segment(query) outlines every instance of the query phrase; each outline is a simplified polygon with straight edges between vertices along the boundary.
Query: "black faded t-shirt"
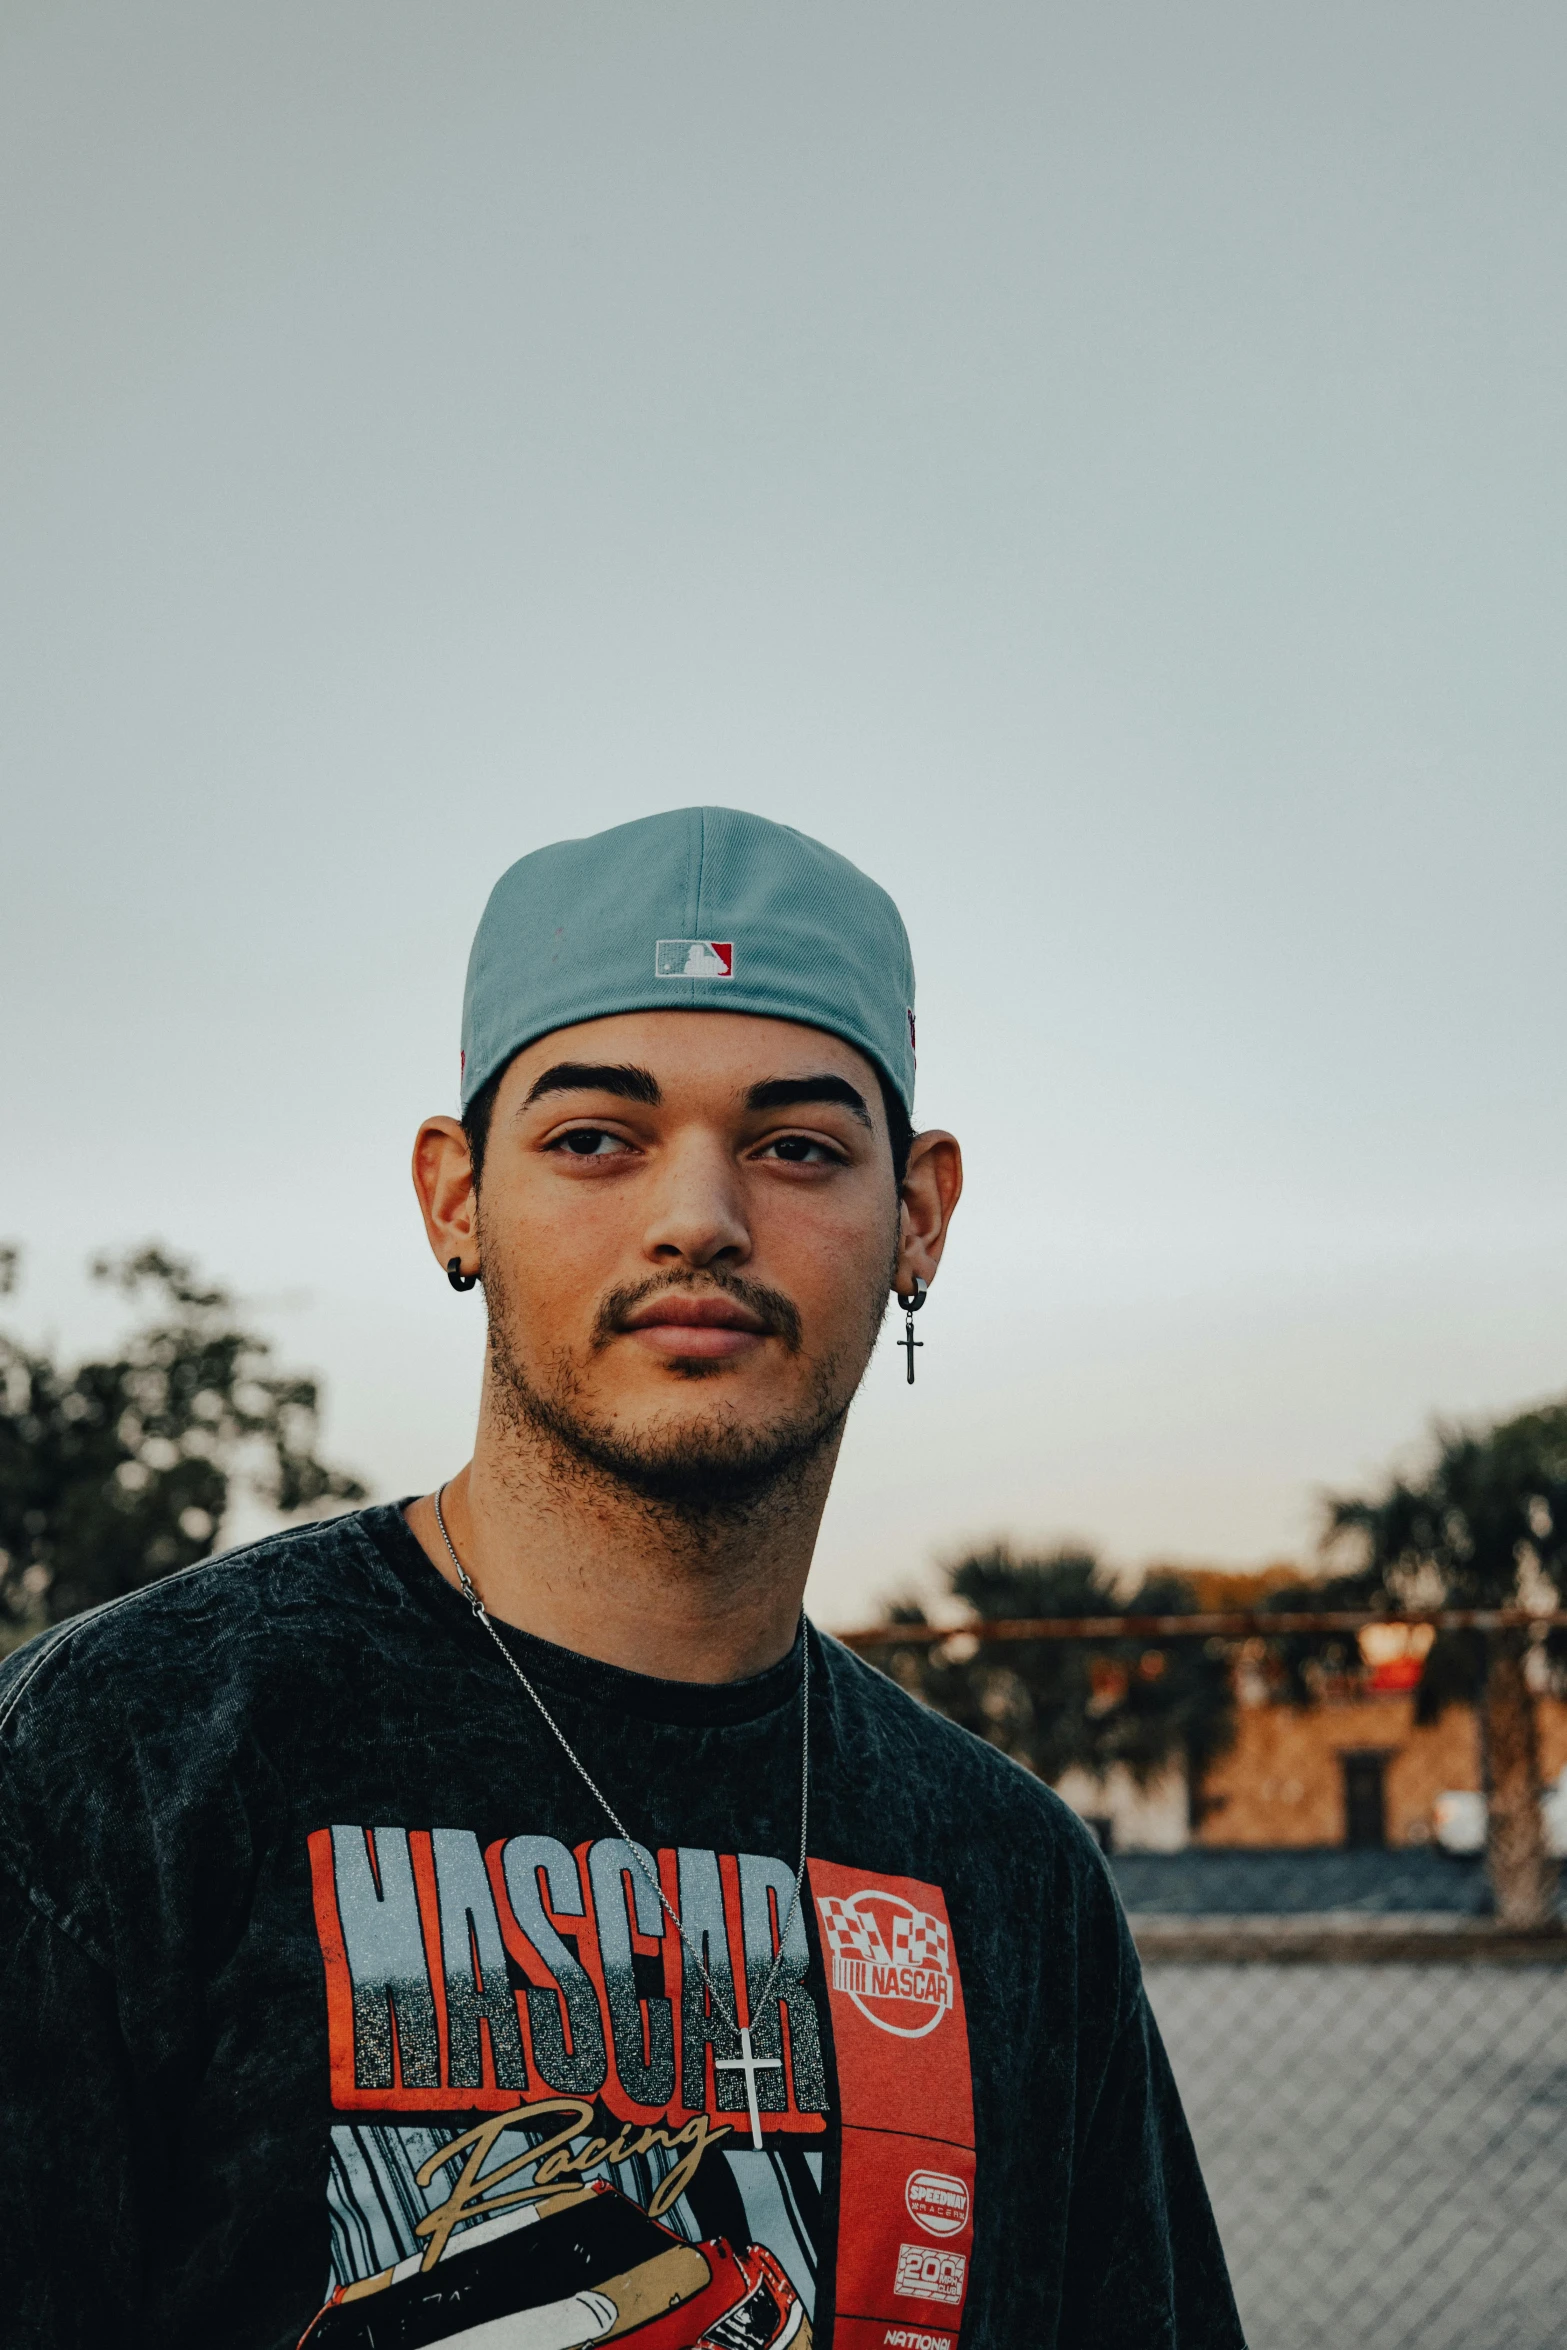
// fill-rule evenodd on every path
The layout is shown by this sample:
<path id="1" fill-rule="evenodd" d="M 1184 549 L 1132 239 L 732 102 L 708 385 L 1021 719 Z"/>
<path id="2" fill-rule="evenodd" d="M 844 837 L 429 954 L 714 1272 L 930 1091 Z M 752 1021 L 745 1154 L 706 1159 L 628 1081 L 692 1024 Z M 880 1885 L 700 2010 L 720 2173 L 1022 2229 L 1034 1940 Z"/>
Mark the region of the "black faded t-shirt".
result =
<path id="1" fill-rule="evenodd" d="M 30 1644 L 0 1672 L 0 2339 L 11 2345 L 145 2344 L 163 2350 L 558 2350 L 623 2338 L 637 2350 L 1050 2350 L 1230 2350 L 1242 2341 L 1206 2196 L 1110 1881 L 1089 1835 L 1048 1789 L 812 1631 L 810 1873 L 773 1998 L 757 2007 L 787 1915 L 798 1836 L 801 1649 L 755 1679 L 716 1687 L 663 1682 L 600 1666 L 514 1632 L 506 1637 L 617 1810 L 752 2036 L 755 2125 L 735 2030 L 713 2007 L 653 1891 L 459 1596 L 433 1571 L 394 1507 L 289 1534 L 190 1571 Z"/>

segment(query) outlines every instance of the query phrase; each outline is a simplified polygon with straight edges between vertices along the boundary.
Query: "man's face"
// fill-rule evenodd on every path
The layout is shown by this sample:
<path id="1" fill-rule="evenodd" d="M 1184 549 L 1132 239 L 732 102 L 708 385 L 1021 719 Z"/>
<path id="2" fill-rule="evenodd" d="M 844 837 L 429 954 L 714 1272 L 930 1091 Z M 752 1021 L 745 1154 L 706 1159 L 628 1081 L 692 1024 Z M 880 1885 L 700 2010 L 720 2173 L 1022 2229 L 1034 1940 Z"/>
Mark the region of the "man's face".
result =
<path id="1" fill-rule="evenodd" d="M 875 1069 L 850 1046 L 814 1029 L 749 1015 L 657 1011 L 619 1015 L 556 1032 L 516 1056 L 498 1088 L 478 1192 L 478 1246 L 490 1316 L 493 1402 L 550 1432 L 574 1457 L 679 1507 L 746 1500 L 834 1444 L 873 1347 L 894 1272 L 901 1220 L 883 1104 Z"/>

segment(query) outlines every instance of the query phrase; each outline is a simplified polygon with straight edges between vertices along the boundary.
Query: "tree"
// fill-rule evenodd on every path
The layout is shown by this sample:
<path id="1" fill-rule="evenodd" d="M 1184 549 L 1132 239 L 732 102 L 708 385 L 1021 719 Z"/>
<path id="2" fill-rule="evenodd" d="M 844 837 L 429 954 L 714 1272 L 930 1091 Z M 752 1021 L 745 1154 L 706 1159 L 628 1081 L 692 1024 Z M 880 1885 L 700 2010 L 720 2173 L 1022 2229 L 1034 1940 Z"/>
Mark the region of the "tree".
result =
<path id="1" fill-rule="evenodd" d="M 1486 1427 L 1438 1422 L 1427 1467 L 1416 1477 L 1392 1476 L 1373 1496 L 1330 1499 L 1327 1540 L 1359 1551 L 1358 1571 L 1336 1585 L 1339 1602 L 1477 1608 L 1529 1605 L 1560 1608 L 1567 1583 L 1567 1404 L 1555 1404 Z M 1556 1875 L 1542 1818 L 1535 1688 L 1567 1680 L 1567 1638 L 1522 1630 L 1439 1635 L 1427 1655 L 1417 1696 L 1417 1718 L 1432 1719 L 1450 1702 L 1475 1702 L 1480 1727 L 1482 1776 L 1488 1800 L 1487 1862 L 1498 1918 L 1516 1929 L 1540 1929 L 1554 1920 Z"/>
<path id="2" fill-rule="evenodd" d="M 1233 1739 L 1234 1716 L 1229 1665 L 1223 1644 L 1186 1640 L 1155 1644 L 1140 1638 L 1099 1640 L 1053 1639 L 984 1645 L 960 1629 L 945 1643 L 889 1649 L 888 1668 L 910 1691 L 1052 1782 L 1076 1765 L 1100 1777 L 1120 1763 L 1144 1786 L 1177 1760 L 1183 1762 L 1195 1811 L 1205 1770 Z M 1117 1587 L 1092 1553 L 1064 1549 L 1039 1558 L 1017 1557 L 1004 1545 L 965 1557 L 949 1573 L 949 1588 L 981 1621 L 1192 1613 L 1195 1603 L 1189 1585 L 1172 1574 L 1151 1574 L 1130 1591 Z M 888 1611 L 891 1623 L 927 1621 L 918 1604 L 904 1601 Z"/>
<path id="3" fill-rule="evenodd" d="M 0 1333 L 0 1650 L 46 1625 L 160 1578 L 211 1554 L 236 1480 L 283 1515 L 364 1497 L 359 1480 L 316 1457 L 320 1397 L 314 1379 L 275 1371 L 269 1342 L 238 1324 L 232 1294 L 199 1281 L 191 1264 L 150 1245 L 131 1255 L 94 1261 L 93 1277 L 138 1300 L 150 1292 L 160 1303 L 112 1359 L 85 1361 L 70 1369 Z M 0 1249 L 0 1295 L 16 1287 L 17 1251 Z"/>

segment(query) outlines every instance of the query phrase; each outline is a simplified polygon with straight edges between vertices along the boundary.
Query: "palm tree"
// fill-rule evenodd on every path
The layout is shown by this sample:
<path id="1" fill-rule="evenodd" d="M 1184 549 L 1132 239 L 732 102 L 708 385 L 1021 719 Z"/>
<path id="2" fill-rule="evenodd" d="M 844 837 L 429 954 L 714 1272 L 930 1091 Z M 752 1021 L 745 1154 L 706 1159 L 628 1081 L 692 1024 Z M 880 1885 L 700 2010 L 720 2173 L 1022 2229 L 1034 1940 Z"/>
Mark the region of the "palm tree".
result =
<path id="1" fill-rule="evenodd" d="M 1149 1785 L 1176 1761 L 1184 1766 L 1195 1819 L 1206 1767 L 1233 1741 L 1234 1705 L 1228 1659 L 1220 1644 L 1186 1639 L 1155 1643 L 1141 1637 L 1025 1640 L 987 1647 L 960 1629 L 949 1642 L 899 1648 L 890 1643 L 881 1660 L 888 1671 L 932 1707 L 974 1731 L 1052 1783 L 1075 1765 L 1099 1777 L 1121 1764 L 1139 1785 Z M 947 1569 L 948 1587 L 977 1620 L 1111 1618 L 1131 1614 L 1190 1615 L 1197 1605 L 1189 1583 L 1175 1574 L 1154 1572 L 1129 1588 L 1112 1577 L 1093 1553 L 1069 1548 L 1030 1558 L 999 1545 L 966 1556 Z M 903 1601 L 888 1609 L 889 1623 L 924 1623 L 926 1613 L 916 1601 Z"/>
<path id="2" fill-rule="evenodd" d="M 1367 1600 L 1399 1606 L 1494 1607 L 1528 1605 L 1560 1608 L 1567 1583 L 1567 1408 L 1564 1402 L 1485 1427 L 1437 1424 L 1431 1461 L 1419 1477 L 1392 1476 L 1380 1492 L 1368 1497 L 1334 1497 L 1328 1504 L 1328 1540 L 1351 1543 L 1361 1552 L 1356 1584 Z M 1424 1719 L 1460 1697 L 1476 1702 L 1488 1812 L 1488 1868 L 1499 1920 L 1516 1929 L 1540 1929 L 1554 1921 L 1556 1877 L 1542 1818 L 1534 1681 L 1561 1680 L 1567 1670 L 1567 1639 L 1555 1632 L 1543 1641 L 1526 1629 L 1440 1636 L 1427 1656 L 1418 1703 Z"/>

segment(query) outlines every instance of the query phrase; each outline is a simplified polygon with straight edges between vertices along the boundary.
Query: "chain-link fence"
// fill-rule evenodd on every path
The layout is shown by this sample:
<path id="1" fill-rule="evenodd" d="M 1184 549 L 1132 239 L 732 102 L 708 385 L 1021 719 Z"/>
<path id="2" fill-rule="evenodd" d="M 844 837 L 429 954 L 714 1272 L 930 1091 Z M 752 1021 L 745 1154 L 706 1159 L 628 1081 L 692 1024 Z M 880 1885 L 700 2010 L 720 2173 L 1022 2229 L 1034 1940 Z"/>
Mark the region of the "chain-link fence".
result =
<path id="1" fill-rule="evenodd" d="M 1206 2172 L 1251 2350 L 1540 2350 L 1558 2350 L 1567 2338 L 1567 1966 L 1464 1960 L 1148 1962 L 1147 1981 Z"/>
<path id="2" fill-rule="evenodd" d="M 1567 2340 L 1567 1938 L 1505 1934 L 1492 1921 L 1483 1863 L 1439 1851 L 1208 1850 L 1163 1855 L 1127 1853 L 1113 1860 L 1216 2209 L 1251 2350 L 1558 2350 Z"/>

